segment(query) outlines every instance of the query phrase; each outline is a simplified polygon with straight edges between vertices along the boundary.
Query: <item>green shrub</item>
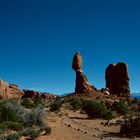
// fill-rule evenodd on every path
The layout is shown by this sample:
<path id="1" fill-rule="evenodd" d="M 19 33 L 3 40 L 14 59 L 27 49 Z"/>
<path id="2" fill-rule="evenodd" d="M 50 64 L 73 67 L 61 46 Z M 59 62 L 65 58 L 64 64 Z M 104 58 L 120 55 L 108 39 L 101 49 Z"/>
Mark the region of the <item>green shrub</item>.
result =
<path id="1" fill-rule="evenodd" d="M 32 140 L 40 134 L 40 132 L 45 131 L 47 135 L 51 133 L 51 130 L 48 126 L 47 128 L 46 119 L 46 112 L 45 108 L 41 105 L 40 104 L 36 107 L 26 110 L 19 102 L 12 100 L 0 100 L 0 136 L 0 140 L 17 140 L 22 136 L 24 131 L 27 130 L 28 130 L 26 134 L 28 133 L 28 136 L 31 136 Z M 3 133 L 7 133 L 7 130 L 9 133 L 9 130 L 13 130 L 18 132 L 14 134 L 10 134 L 6 136 L 3 136 Z M 27 104 L 27 106 L 29 105 L 27 100 L 24 101 L 26 107 Z M 30 130 L 30 128 L 35 128 L 35 130 Z"/>
<path id="2" fill-rule="evenodd" d="M 127 106 L 123 103 L 125 102 L 120 101 L 118 102 L 114 102 L 112 106 L 112 109 L 118 113 L 123 114 L 121 115 L 125 115 L 128 111 L 128 109 Z"/>
<path id="3" fill-rule="evenodd" d="M 136 118 L 131 118 L 127 120 L 126 119 L 124 123 L 121 127 L 120 133 L 124 136 L 135 136 L 140 137 L 140 116 Z"/>
<path id="4" fill-rule="evenodd" d="M 95 101 L 89 100 L 90 101 L 86 101 L 83 106 L 83 110 L 87 113 L 89 117 L 92 117 L 103 118 L 108 111 L 106 107 L 103 103 L 100 103 Z"/>
<path id="5" fill-rule="evenodd" d="M 50 106 L 50 110 L 52 111 L 56 111 L 60 109 L 63 103 L 63 101 L 61 100 L 57 100 L 53 102 Z"/>
<path id="6" fill-rule="evenodd" d="M 112 120 L 114 117 L 115 119 L 115 117 L 111 111 L 107 111 L 103 117 L 104 119 L 108 120 Z"/>
<path id="7" fill-rule="evenodd" d="M 42 105 L 44 106 L 43 99 L 40 97 L 35 97 L 34 102 L 34 104 L 35 106 Z"/>
<path id="8" fill-rule="evenodd" d="M 70 104 L 74 110 L 78 110 L 82 108 L 84 103 L 84 101 L 80 99 L 73 99 L 72 101 L 71 99 L 71 104 Z"/>
<path id="9" fill-rule="evenodd" d="M 12 130 L 19 131 L 23 129 L 23 127 L 20 123 L 8 121 L 9 122 L 4 122 L 0 124 L 0 129 L 3 130 L 8 130 L 6 129 Z"/>
<path id="10" fill-rule="evenodd" d="M 0 123 L 10 121 L 17 122 L 19 119 L 17 114 L 16 111 L 8 106 L 5 106 L 7 105 L 2 102 L 0 102 Z"/>
<path id="11" fill-rule="evenodd" d="M 23 99 L 21 103 L 25 108 L 30 109 L 35 107 L 34 103 L 32 103 L 29 99 L 25 98 L 26 99 Z"/>

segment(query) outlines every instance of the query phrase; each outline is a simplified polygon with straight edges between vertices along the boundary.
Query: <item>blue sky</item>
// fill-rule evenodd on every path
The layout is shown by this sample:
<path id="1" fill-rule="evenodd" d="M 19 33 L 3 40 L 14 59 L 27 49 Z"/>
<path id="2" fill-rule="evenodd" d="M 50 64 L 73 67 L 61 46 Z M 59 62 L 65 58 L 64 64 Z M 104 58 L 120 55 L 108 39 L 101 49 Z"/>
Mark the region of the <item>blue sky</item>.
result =
<path id="1" fill-rule="evenodd" d="M 129 72 L 131 79 L 130 84 L 132 92 L 140 92 L 140 36 L 140 0 L 131 1 L 133 0 L 38 0 L 0 0 L 0 57 L 1 61 L 0 74 L 0 78 L 10 83 L 17 83 L 20 88 L 26 88 L 41 90 L 45 90 L 49 92 L 62 93 L 73 92 L 75 87 L 75 74 L 71 67 L 72 59 L 74 54 L 77 50 L 81 52 L 83 59 L 83 69 L 89 81 L 98 88 L 105 87 L 105 68 L 111 63 L 115 63 L 121 61 L 123 61 L 127 63 L 129 67 Z"/>

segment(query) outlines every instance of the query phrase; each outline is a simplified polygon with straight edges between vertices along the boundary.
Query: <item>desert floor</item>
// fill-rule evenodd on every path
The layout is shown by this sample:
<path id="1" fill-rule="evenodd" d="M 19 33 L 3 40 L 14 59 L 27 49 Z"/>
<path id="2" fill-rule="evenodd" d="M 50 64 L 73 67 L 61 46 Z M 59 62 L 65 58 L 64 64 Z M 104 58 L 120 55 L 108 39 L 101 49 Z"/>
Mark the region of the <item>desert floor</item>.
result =
<path id="1" fill-rule="evenodd" d="M 102 139 L 107 140 L 127 140 L 130 138 L 123 138 L 118 134 L 120 129 L 120 125 L 116 125 L 106 126 L 102 125 L 104 124 L 108 121 L 100 119 L 87 119 L 87 117 L 86 115 L 79 112 L 80 111 L 75 111 L 77 112 L 64 108 L 62 108 L 60 113 L 57 114 L 53 113 L 49 114 L 47 118 L 48 126 L 52 127 L 52 131 L 51 135 L 47 136 L 42 136 L 36 139 L 39 140 L 98 140 Z M 118 118 L 111 121 L 114 122 L 117 120 L 121 120 L 121 118 Z M 136 140 L 140 140 L 140 138 L 135 138 Z"/>

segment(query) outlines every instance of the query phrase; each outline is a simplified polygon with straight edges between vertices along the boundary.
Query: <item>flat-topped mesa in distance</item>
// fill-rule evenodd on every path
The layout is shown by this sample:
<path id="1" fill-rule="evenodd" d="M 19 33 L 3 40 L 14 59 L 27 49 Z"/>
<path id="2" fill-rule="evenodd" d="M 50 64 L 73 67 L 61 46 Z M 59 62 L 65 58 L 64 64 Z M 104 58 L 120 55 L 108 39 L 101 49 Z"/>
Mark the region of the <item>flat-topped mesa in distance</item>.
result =
<path id="1" fill-rule="evenodd" d="M 76 73 L 76 80 L 75 93 L 81 94 L 86 93 L 95 93 L 97 91 L 95 87 L 88 82 L 87 78 L 84 74 L 82 68 L 82 58 L 80 53 L 78 52 L 77 51 L 73 58 L 72 67 L 72 68 Z"/>
<path id="2" fill-rule="evenodd" d="M 110 94 L 112 94 L 122 97 L 129 97 L 130 95 L 130 91 L 129 82 L 130 78 L 128 72 L 128 67 L 126 63 L 122 62 L 115 64 L 110 64 L 107 68 L 105 72 L 106 86 L 107 89 L 108 87 Z"/>

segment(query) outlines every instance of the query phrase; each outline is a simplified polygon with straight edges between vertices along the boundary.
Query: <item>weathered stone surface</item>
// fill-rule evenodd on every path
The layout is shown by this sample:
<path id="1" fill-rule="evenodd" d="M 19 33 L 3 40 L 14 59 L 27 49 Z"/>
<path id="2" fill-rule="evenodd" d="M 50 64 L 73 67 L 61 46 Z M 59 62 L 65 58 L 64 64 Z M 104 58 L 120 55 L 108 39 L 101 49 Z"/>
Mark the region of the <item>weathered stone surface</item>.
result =
<path id="1" fill-rule="evenodd" d="M 0 96 L 3 98 L 21 98 L 22 94 L 23 94 L 22 90 L 20 90 L 16 84 L 9 85 L 8 83 L 2 80 L 0 80 Z"/>
<path id="2" fill-rule="evenodd" d="M 4 82 L 6 81 L 0 80 L 0 97 L 7 98 L 8 98 L 8 94 L 7 96 L 9 90 L 9 86 L 8 83 Z"/>
<path id="3" fill-rule="evenodd" d="M 13 84 L 9 85 L 9 95 L 8 93 L 9 98 L 21 98 L 22 94 L 23 96 L 23 91 L 20 89 L 19 88 L 16 84 Z"/>
<path id="4" fill-rule="evenodd" d="M 128 72 L 128 68 L 126 63 L 121 62 L 117 64 L 110 64 L 107 68 L 105 74 L 106 84 L 106 88 L 108 88 L 110 93 L 110 94 L 114 94 L 119 96 L 123 96 L 127 97 L 130 96 L 129 80 L 130 80 Z"/>
<path id="5" fill-rule="evenodd" d="M 76 71 L 82 71 L 82 58 L 79 52 L 76 52 L 75 56 L 73 58 L 72 68 Z"/>
<path id="6" fill-rule="evenodd" d="M 92 93 L 96 91 L 96 88 L 88 82 L 87 78 L 84 74 L 82 68 L 82 58 L 79 52 L 77 52 L 74 57 L 73 60 L 72 67 L 76 73 L 76 80 L 75 93 Z"/>
<path id="7" fill-rule="evenodd" d="M 108 88 L 102 88 L 100 91 L 105 95 L 109 96 L 110 95 L 109 90 Z"/>
<path id="8" fill-rule="evenodd" d="M 88 82 L 88 81 L 86 77 L 83 72 L 78 71 L 77 73 L 76 71 L 76 83 L 75 92 L 78 93 L 92 93 L 96 91 L 96 88 Z"/>

